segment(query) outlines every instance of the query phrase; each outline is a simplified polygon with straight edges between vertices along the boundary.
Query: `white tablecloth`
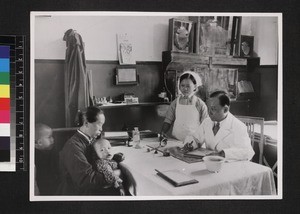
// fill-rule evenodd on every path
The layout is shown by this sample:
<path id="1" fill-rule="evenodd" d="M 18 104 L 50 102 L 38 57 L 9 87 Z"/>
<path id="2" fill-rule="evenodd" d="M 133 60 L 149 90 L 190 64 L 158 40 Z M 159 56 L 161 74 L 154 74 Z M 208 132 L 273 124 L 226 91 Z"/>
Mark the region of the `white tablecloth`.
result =
<path id="1" fill-rule="evenodd" d="M 220 195 L 276 195 L 276 190 L 272 171 L 270 168 L 251 162 L 247 161 L 225 162 L 220 173 L 212 173 L 207 170 L 203 162 L 189 164 L 170 156 L 171 157 L 164 157 L 161 152 L 154 154 L 154 151 L 148 152 L 146 145 L 150 144 L 154 145 L 158 144 L 154 139 L 144 139 L 141 143 L 143 148 L 139 149 L 123 146 L 114 147 L 115 152 L 123 152 L 125 155 L 125 159 L 120 165 L 122 171 L 128 177 L 131 188 L 131 192 L 135 195 L 140 196 L 175 196 Z M 186 174 L 199 181 L 199 183 L 178 187 L 174 186 L 156 174 L 155 168 L 161 171 L 176 169 L 182 170 Z M 167 146 L 176 146 L 179 142 L 173 142 L 169 141 Z"/>

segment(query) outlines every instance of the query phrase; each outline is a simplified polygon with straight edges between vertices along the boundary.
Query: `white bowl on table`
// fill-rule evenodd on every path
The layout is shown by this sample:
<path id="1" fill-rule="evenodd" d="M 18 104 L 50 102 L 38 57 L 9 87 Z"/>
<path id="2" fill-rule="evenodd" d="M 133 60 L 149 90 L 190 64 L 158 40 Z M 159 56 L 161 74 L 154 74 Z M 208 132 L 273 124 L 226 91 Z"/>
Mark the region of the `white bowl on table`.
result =
<path id="1" fill-rule="evenodd" d="M 213 172 L 218 172 L 220 171 L 225 160 L 225 158 L 220 156 L 207 156 L 203 157 L 203 160 L 208 171 Z"/>

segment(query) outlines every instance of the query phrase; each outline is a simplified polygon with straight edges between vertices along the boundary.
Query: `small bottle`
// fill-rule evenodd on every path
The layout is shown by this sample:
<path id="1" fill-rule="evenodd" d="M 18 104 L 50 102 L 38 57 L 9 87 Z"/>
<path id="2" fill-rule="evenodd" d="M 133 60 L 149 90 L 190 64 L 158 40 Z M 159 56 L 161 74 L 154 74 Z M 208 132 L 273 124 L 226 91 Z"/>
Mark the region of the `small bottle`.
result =
<path id="1" fill-rule="evenodd" d="M 134 127 L 134 129 L 132 135 L 133 143 L 135 144 L 135 148 L 139 148 L 137 149 L 141 148 L 140 141 L 140 133 L 138 127 Z"/>

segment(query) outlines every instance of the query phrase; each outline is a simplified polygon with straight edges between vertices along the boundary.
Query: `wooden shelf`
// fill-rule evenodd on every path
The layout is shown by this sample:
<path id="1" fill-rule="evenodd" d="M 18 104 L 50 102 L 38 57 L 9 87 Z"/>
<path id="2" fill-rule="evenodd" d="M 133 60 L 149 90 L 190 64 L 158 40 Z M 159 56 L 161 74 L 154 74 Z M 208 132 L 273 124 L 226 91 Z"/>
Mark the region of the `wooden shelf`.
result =
<path id="1" fill-rule="evenodd" d="M 142 103 L 132 104 L 125 104 L 127 103 L 116 104 L 112 103 L 112 104 L 99 105 L 95 105 L 101 108 L 102 109 L 119 108 L 124 107 L 128 107 L 126 108 L 130 107 L 145 106 L 153 106 L 165 104 L 165 105 L 169 105 L 171 103 L 167 102 L 140 102 Z"/>

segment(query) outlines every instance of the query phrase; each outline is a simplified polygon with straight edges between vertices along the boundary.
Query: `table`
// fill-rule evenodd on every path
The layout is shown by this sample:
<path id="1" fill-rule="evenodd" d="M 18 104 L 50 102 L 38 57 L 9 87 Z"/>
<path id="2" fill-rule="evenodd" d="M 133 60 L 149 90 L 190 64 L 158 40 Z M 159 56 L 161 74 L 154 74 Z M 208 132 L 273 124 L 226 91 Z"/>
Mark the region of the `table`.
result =
<path id="1" fill-rule="evenodd" d="M 207 170 L 203 162 L 193 163 L 189 164 L 173 157 L 166 157 L 159 151 L 156 155 L 153 151 L 147 152 L 148 145 L 158 145 L 157 137 L 155 139 L 143 139 L 141 142 L 142 148 L 138 149 L 131 147 L 123 146 L 113 147 L 115 152 L 121 152 L 125 154 L 125 159 L 120 165 L 121 170 L 126 176 L 128 180 L 129 189 L 133 196 L 188 196 L 211 195 L 276 195 L 276 190 L 272 171 L 270 168 L 248 161 L 224 162 L 222 169 L 219 173 L 212 173 Z M 166 170 L 177 169 L 181 170 L 186 174 L 196 179 L 199 183 L 178 187 L 175 187 L 171 184 L 157 175 L 155 169 L 162 171 Z M 174 146 L 183 145 L 182 142 L 174 141 L 169 140 L 167 147 Z"/>

